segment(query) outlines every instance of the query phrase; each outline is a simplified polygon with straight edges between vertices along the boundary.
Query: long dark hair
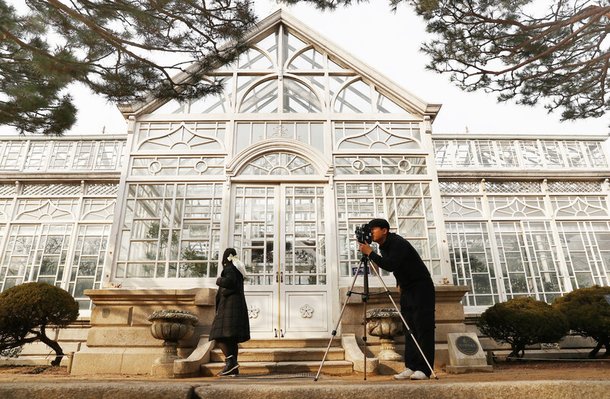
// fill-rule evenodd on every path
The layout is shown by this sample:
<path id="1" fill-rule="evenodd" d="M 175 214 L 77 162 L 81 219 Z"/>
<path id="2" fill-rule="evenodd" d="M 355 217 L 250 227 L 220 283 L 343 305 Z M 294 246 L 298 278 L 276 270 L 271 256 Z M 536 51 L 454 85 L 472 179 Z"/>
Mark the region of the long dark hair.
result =
<path id="1" fill-rule="evenodd" d="M 232 255 L 234 256 L 238 254 L 234 248 L 228 248 L 224 251 L 222 259 L 222 266 L 225 267 L 230 264 L 232 264 L 232 262 L 227 258 Z"/>

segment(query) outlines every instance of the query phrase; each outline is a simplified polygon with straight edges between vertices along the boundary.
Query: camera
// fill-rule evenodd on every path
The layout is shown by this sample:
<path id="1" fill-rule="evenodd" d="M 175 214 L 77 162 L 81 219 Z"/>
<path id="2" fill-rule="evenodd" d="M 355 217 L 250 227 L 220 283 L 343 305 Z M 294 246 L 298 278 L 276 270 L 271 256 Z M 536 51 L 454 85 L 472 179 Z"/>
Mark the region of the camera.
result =
<path id="1" fill-rule="evenodd" d="M 359 226 L 356 226 L 355 231 L 355 235 L 358 242 L 362 243 L 371 244 L 372 240 L 372 237 L 371 230 L 368 224 L 363 224 Z"/>

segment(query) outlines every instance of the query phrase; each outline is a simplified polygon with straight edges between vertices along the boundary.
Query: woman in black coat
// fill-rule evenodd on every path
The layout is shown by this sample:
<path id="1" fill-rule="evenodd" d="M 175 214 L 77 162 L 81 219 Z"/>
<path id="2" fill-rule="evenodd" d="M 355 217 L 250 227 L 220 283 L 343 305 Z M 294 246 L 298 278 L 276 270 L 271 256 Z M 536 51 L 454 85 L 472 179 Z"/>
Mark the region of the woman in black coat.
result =
<path id="1" fill-rule="evenodd" d="M 216 314 L 211 328 L 210 339 L 216 341 L 216 346 L 222 350 L 226 360 L 225 368 L 218 375 L 239 375 L 237 358 L 238 354 L 238 343 L 248 341 L 250 337 L 250 332 L 248 312 L 244 294 L 244 284 L 245 270 L 242 263 L 236 259 L 236 250 L 228 247 L 224 252 L 222 260 L 223 269 L 216 283 L 219 287 L 216 297 Z"/>

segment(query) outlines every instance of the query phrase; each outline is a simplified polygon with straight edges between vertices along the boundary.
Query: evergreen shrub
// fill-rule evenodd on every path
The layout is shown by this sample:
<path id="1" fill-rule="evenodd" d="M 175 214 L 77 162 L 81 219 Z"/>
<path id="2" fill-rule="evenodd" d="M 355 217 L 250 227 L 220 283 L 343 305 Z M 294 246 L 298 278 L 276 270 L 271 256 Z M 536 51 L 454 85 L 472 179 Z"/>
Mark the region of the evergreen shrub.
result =
<path id="1" fill-rule="evenodd" d="M 528 297 L 512 298 L 506 302 L 496 304 L 487 309 L 479 318 L 478 325 L 481 332 L 499 342 L 511 344 L 511 352 L 508 357 L 522 357 L 527 346 L 542 343 L 550 343 L 557 342 L 566 335 L 569 330 L 567 319 L 561 312 L 544 302 Z"/>
<path id="2" fill-rule="evenodd" d="M 78 304 L 70 294 L 64 290 L 46 283 L 31 282 L 15 286 L 0 294 L 0 351 L 4 351 L 22 346 L 30 342 L 41 341 L 53 349 L 57 356 L 50 364 L 54 366 L 59 365 L 64 354 L 60 345 L 47 336 L 47 327 L 64 327 L 77 319 L 79 312 Z"/>
<path id="3" fill-rule="evenodd" d="M 593 338 L 597 342 L 597 346 L 589 353 L 589 358 L 594 358 L 604 345 L 606 349 L 605 356 L 610 356 L 610 303 L 608 303 L 610 296 L 610 287 L 593 286 L 593 287 L 577 289 L 563 296 L 556 299 L 553 306 L 563 313 L 567 318 L 569 323 L 570 329 L 584 336 Z"/>

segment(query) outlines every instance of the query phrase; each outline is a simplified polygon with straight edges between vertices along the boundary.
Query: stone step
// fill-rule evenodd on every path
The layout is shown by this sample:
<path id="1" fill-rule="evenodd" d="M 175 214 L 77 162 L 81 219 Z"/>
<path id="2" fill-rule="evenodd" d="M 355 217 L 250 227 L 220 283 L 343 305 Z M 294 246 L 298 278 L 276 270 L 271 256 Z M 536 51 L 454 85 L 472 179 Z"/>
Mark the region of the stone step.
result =
<path id="1" fill-rule="evenodd" d="M 240 348 L 313 348 L 326 348 L 331 338 L 311 338 L 309 339 L 252 339 L 246 342 L 238 344 Z M 331 347 L 341 347 L 341 337 L 334 337 Z"/>
<path id="2" fill-rule="evenodd" d="M 242 348 L 239 352 L 239 361 L 250 362 L 285 362 L 308 361 L 321 361 L 327 348 L 310 348 L 306 347 L 304 348 Z M 345 357 L 343 348 L 337 347 L 330 347 L 326 360 L 344 360 Z M 211 362 L 224 362 L 224 357 L 220 349 L 214 349 L 211 354 Z"/>
<path id="3" fill-rule="evenodd" d="M 278 374 L 301 373 L 316 373 L 320 367 L 321 361 L 293 362 L 244 362 L 240 361 L 240 375 L 265 375 Z M 352 362 L 341 360 L 334 360 L 330 361 L 325 361 L 321 374 L 330 375 L 350 375 L 353 371 L 353 366 Z M 201 371 L 204 376 L 214 376 L 218 374 L 224 366 L 224 362 L 214 362 L 201 365 Z"/>

